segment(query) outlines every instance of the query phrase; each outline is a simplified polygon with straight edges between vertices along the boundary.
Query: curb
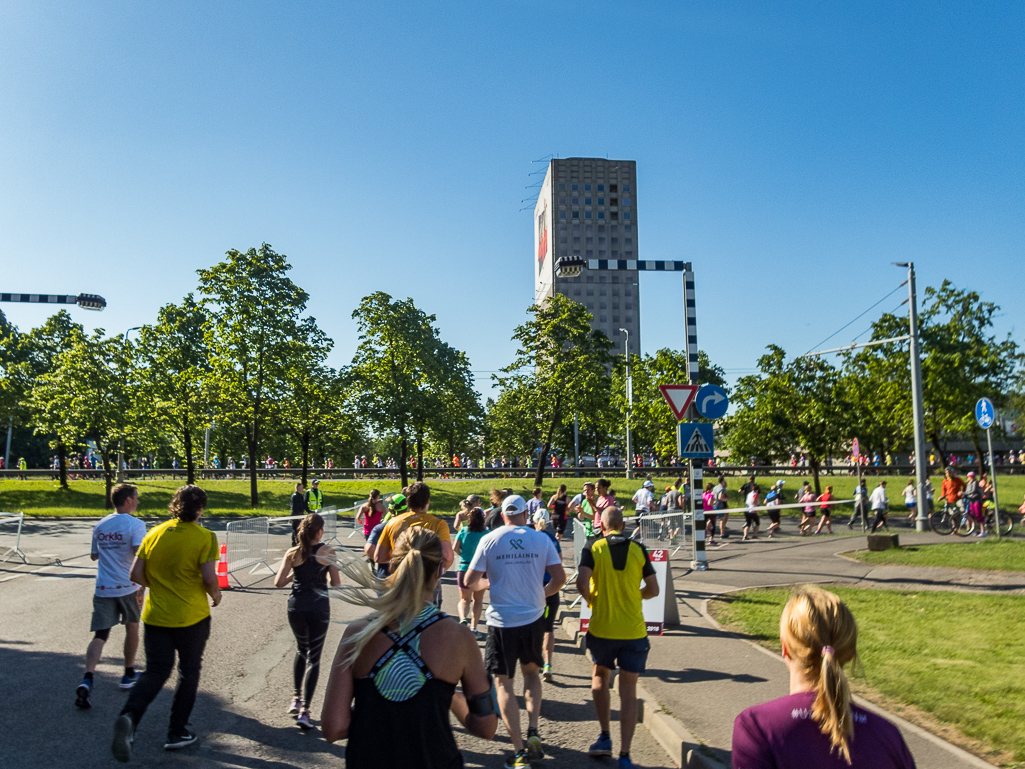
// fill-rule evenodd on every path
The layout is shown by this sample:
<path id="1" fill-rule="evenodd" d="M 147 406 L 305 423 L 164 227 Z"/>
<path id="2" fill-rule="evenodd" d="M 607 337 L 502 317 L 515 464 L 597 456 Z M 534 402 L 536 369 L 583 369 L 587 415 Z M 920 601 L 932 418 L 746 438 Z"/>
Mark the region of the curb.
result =
<path id="1" fill-rule="evenodd" d="M 852 695 L 852 700 L 859 706 L 889 720 L 900 727 L 945 750 L 964 762 L 979 769 L 998 769 L 998 767 L 910 722 L 856 695 Z M 708 598 L 701 602 L 701 615 L 712 627 L 730 635 L 738 640 L 742 641 L 778 663 L 782 663 L 782 658 L 768 649 L 740 635 L 727 630 L 708 613 L 708 603 L 714 598 Z M 746 590 L 761 588 L 737 588 L 720 593 L 718 597 Z M 802 583 L 805 584 L 846 584 L 841 580 L 829 580 L 829 581 Z M 769 587 L 785 587 L 796 583 L 790 583 L 786 585 L 778 585 Z"/>
<path id="2" fill-rule="evenodd" d="M 663 707 L 639 681 L 637 687 L 638 711 L 638 722 L 644 725 L 665 751 L 674 764 L 682 769 L 729 769 L 727 764 L 702 752 L 707 749 L 678 719 L 664 711 Z M 560 627 L 561 632 L 583 653 L 585 649 L 585 634 L 580 633 L 577 619 L 564 614 Z M 615 688 L 617 681 L 614 670 L 610 687 Z"/>

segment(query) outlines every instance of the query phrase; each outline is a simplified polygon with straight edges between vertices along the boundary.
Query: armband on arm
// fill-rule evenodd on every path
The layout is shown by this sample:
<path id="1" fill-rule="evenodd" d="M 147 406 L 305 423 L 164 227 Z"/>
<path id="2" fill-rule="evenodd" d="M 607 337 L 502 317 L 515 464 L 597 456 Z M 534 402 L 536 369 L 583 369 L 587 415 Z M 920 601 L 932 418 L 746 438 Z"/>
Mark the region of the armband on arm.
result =
<path id="1" fill-rule="evenodd" d="M 485 717 L 491 715 L 497 715 L 499 711 L 497 699 L 497 694 L 492 676 L 489 672 L 488 676 L 489 690 L 472 697 L 466 697 L 467 706 L 470 714 L 477 717 Z"/>

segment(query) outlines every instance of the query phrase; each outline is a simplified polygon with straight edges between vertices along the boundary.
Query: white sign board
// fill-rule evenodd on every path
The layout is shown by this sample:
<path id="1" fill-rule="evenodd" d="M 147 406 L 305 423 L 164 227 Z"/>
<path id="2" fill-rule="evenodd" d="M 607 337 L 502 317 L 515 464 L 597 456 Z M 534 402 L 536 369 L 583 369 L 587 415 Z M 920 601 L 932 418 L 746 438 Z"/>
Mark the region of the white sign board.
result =
<path id="1" fill-rule="evenodd" d="M 654 598 L 642 600 L 642 609 L 648 635 L 662 635 L 665 623 L 665 609 L 667 597 L 667 577 L 669 561 L 669 551 L 664 549 L 649 550 L 649 557 L 652 563 L 659 588 L 659 595 Z M 587 632 L 591 615 L 591 609 L 585 602 L 581 600 L 580 623 L 580 632 Z M 644 585 L 642 580 L 640 587 Z M 676 601 L 673 595 L 672 600 Z"/>

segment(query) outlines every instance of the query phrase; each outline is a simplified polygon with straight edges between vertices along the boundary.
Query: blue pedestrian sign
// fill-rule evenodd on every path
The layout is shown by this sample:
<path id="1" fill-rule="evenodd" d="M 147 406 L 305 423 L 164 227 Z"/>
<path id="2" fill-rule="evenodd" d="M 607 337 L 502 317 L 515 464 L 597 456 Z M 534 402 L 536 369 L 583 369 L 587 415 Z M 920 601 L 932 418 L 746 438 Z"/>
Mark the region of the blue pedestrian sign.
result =
<path id="1" fill-rule="evenodd" d="M 991 401 L 984 397 L 979 399 L 976 405 L 975 414 L 977 422 L 981 428 L 988 429 L 992 426 L 995 420 L 995 410 Z"/>
<path id="2" fill-rule="evenodd" d="M 699 414 L 704 418 L 714 420 L 725 416 L 729 404 L 726 392 L 719 386 L 712 384 L 705 384 L 697 393 L 694 403 Z"/>
<path id="3" fill-rule="evenodd" d="M 710 458 L 714 457 L 713 442 L 713 425 L 709 423 L 678 423 L 678 455 L 682 458 Z"/>

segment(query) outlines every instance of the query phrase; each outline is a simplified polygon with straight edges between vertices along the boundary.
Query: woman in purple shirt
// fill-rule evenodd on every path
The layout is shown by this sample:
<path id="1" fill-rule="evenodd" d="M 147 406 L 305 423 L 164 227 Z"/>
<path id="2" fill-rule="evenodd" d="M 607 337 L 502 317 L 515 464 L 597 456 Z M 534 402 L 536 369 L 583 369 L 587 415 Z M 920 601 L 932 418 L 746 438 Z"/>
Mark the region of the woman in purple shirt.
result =
<path id="1" fill-rule="evenodd" d="M 914 769 L 915 763 L 899 731 L 885 719 L 851 704 L 851 694 L 843 666 L 857 657 L 857 625 L 849 609 L 833 594 L 816 587 L 805 587 L 796 592 L 782 611 L 780 633 L 783 658 L 790 672 L 790 695 L 746 709 L 736 719 L 733 732 L 732 765 L 734 769 L 845 769 L 849 767 L 879 769 Z"/>

